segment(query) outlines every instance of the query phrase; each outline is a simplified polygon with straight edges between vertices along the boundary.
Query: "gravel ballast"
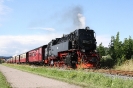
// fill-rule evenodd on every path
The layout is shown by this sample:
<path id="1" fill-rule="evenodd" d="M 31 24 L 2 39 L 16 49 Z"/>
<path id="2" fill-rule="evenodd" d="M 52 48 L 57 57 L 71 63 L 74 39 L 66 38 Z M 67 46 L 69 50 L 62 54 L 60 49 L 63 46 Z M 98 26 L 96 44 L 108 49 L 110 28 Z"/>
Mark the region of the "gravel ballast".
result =
<path id="1" fill-rule="evenodd" d="M 25 72 L 15 69 L 1 65 L 0 66 L 0 70 L 6 78 L 7 80 L 11 85 L 11 87 L 16 88 L 82 88 L 79 86 L 67 83 L 53 79 L 48 78 L 37 75 L 31 73 Z"/>

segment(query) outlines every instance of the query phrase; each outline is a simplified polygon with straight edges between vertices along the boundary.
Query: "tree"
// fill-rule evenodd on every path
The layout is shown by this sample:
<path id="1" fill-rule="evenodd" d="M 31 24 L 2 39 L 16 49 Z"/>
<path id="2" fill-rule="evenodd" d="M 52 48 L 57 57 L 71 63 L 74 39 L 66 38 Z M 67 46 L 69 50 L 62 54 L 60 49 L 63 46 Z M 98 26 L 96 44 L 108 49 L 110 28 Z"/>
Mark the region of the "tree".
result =
<path id="1" fill-rule="evenodd" d="M 123 51 L 126 59 L 131 59 L 131 57 L 133 53 L 133 39 L 131 37 L 130 35 L 128 39 L 126 37 L 123 44 Z"/>
<path id="2" fill-rule="evenodd" d="M 99 51 L 100 56 L 105 56 L 105 49 L 103 45 L 102 44 L 101 42 L 97 48 L 98 53 Z"/>
<path id="3" fill-rule="evenodd" d="M 116 39 L 113 35 L 111 38 L 111 41 L 109 45 L 109 53 L 112 58 L 115 64 L 116 63 L 121 63 L 123 60 L 123 54 L 122 47 L 122 43 L 119 38 L 119 31 L 116 36 Z"/>

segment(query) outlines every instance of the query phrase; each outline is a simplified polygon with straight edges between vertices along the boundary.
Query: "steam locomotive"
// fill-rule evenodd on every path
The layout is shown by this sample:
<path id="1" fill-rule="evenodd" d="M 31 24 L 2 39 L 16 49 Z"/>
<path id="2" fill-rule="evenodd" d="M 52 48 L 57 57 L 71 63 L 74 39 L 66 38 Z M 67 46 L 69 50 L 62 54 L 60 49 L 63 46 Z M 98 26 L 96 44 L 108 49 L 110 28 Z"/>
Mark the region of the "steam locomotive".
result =
<path id="1" fill-rule="evenodd" d="M 41 46 L 37 48 L 11 58 L 6 62 L 11 63 L 41 63 L 45 65 L 51 66 L 62 67 L 79 68 L 90 68 L 97 67 L 99 63 L 100 59 L 99 55 L 96 51 L 96 38 L 94 30 L 93 30 L 88 27 L 84 28 L 86 29 L 78 29 L 70 33 L 71 34 L 64 35 L 60 38 L 57 38 L 52 40 L 46 45 Z"/>

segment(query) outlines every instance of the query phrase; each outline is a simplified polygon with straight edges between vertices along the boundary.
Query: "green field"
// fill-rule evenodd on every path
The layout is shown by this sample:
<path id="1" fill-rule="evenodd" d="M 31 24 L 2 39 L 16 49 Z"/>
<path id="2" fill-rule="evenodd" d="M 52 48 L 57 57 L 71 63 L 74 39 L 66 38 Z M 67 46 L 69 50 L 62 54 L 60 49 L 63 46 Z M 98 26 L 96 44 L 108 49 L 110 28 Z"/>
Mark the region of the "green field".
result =
<path id="1" fill-rule="evenodd" d="M 65 70 L 56 68 L 44 67 L 39 67 L 24 65 L 18 65 L 8 64 L 4 64 L 4 65 L 15 68 L 21 70 L 32 73 L 47 77 L 56 79 L 70 83 L 74 84 L 79 85 L 86 88 L 132 88 L 133 84 L 133 80 L 125 80 L 117 78 L 112 79 L 112 78 L 107 77 L 99 73 L 90 72 L 86 72 L 83 70 Z"/>
<path id="2" fill-rule="evenodd" d="M 0 71 L 0 88 L 11 88 L 10 85 L 6 80 L 6 79 L 2 73 Z"/>

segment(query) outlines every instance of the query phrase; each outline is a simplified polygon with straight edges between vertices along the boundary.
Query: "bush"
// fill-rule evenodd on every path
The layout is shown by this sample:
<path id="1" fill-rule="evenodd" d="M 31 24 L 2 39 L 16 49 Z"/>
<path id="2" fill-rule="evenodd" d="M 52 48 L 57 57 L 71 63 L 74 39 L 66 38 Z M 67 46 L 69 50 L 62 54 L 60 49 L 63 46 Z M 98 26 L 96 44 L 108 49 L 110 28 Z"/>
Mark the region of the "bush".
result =
<path id="1" fill-rule="evenodd" d="M 101 67 L 104 68 L 112 68 L 114 66 L 114 62 L 112 58 L 108 55 L 106 56 L 102 56 L 101 60 L 100 61 Z"/>

